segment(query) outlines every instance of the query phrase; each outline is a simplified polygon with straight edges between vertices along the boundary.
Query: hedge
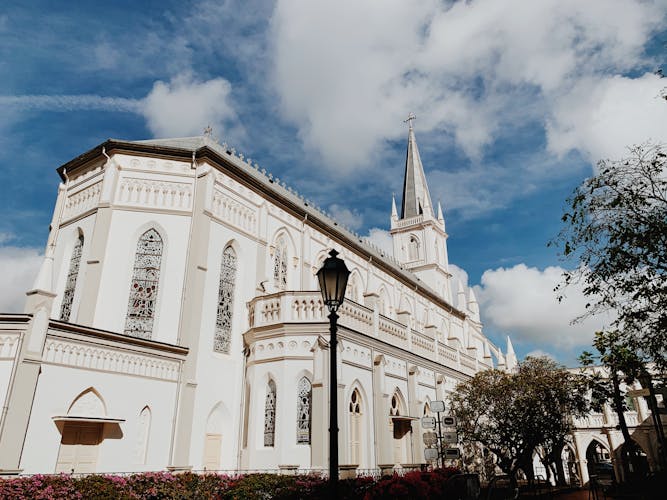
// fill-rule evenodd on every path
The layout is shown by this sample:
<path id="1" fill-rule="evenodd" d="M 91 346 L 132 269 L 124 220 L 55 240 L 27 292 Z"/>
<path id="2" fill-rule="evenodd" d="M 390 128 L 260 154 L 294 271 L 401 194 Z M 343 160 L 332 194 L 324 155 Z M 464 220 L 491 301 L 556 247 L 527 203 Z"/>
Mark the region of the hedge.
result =
<path id="1" fill-rule="evenodd" d="M 278 499 L 282 500 L 319 499 L 328 497 L 328 485 L 326 480 L 318 476 L 308 475 L 249 474 L 235 477 L 211 473 L 202 474 L 188 473 L 173 474 L 165 472 L 157 472 L 121 476 L 97 474 L 78 477 L 64 474 L 56 475 L 36 475 L 0 480 L 0 499 L 34 499 L 38 500 L 55 499 L 105 500 L 212 499 Z M 340 481 L 338 498 L 356 500 L 457 498 L 459 494 L 447 480 L 459 471 L 453 467 L 429 472 L 411 472 L 401 476 L 395 475 L 376 480 L 370 477 L 361 477 Z"/>

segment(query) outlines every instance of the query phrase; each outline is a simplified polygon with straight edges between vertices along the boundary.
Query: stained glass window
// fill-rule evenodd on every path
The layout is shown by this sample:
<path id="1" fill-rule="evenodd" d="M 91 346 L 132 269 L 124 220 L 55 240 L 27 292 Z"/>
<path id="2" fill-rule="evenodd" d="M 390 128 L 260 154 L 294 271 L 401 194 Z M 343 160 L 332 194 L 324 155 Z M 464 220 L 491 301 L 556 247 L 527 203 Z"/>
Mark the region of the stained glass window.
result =
<path id="1" fill-rule="evenodd" d="M 124 334 L 140 338 L 151 339 L 155 314 L 155 307 L 157 298 L 163 243 L 161 237 L 155 229 L 149 229 L 139 239 L 135 256 L 135 261 L 130 290 L 128 309 Z"/>
<path id="2" fill-rule="evenodd" d="M 61 306 L 61 310 L 60 319 L 63 321 L 69 321 L 71 313 L 72 306 L 80 264 L 84 239 L 83 235 L 79 235 L 77 242 L 74 247 L 72 254 Z"/>
<path id="3" fill-rule="evenodd" d="M 223 251 L 220 277 L 216 323 L 214 339 L 214 351 L 225 353 L 230 353 L 234 290 L 237 266 L 237 258 L 233 248 L 229 246 Z"/>
<path id="4" fill-rule="evenodd" d="M 276 287 L 281 290 L 285 290 L 287 286 L 287 246 L 283 237 L 282 236 L 277 240 L 274 258 L 274 283 Z"/>
<path id="5" fill-rule="evenodd" d="M 267 393 L 265 403 L 264 441 L 264 446 L 273 447 L 275 440 L 275 427 L 276 405 L 276 387 L 274 381 L 270 380 L 267 387 Z"/>
<path id="6" fill-rule="evenodd" d="M 310 444 L 311 414 L 312 389 L 310 381 L 305 376 L 299 380 L 297 391 L 298 389 L 297 412 L 297 443 L 301 443 Z"/>

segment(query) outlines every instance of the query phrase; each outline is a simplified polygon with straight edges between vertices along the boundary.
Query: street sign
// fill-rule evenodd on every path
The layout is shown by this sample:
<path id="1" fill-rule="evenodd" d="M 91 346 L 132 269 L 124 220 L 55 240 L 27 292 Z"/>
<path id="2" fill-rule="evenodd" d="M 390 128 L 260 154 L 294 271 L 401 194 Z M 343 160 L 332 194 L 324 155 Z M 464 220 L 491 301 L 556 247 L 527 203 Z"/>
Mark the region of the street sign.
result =
<path id="1" fill-rule="evenodd" d="M 436 419 L 435 417 L 431 417 L 425 416 L 426 417 L 422 417 L 421 422 L 423 428 L 428 429 L 434 429 L 436 425 Z"/>
<path id="2" fill-rule="evenodd" d="M 448 448 L 444 450 L 444 458 L 449 460 L 456 459 L 460 458 L 460 450 L 457 448 Z"/>
<path id="3" fill-rule="evenodd" d="M 432 401 L 430 405 L 430 407 L 431 411 L 435 413 L 444 412 L 445 410 L 445 406 L 444 401 Z"/>
<path id="4" fill-rule="evenodd" d="M 438 440 L 437 435 L 435 432 L 426 432 L 424 433 L 423 434 L 423 443 L 427 446 L 431 446 L 436 444 Z"/>
<path id="5" fill-rule="evenodd" d="M 456 425 L 456 417 L 452 416 L 443 416 L 441 420 L 443 426 L 455 427 Z"/>
<path id="6" fill-rule="evenodd" d="M 638 397 L 646 397 L 650 395 L 650 391 L 647 387 L 643 389 L 635 390 L 631 390 L 626 392 L 626 396 L 629 397 L 633 398 Z"/>
<path id="7" fill-rule="evenodd" d="M 424 450 L 424 455 L 426 460 L 428 461 L 437 460 L 438 458 L 438 450 L 434 448 L 427 448 L 425 449 Z"/>
<path id="8" fill-rule="evenodd" d="M 458 436 L 457 432 L 443 432 L 442 435 L 442 439 L 444 443 L 451 444 L 456 444 L 458 441 Z"/>

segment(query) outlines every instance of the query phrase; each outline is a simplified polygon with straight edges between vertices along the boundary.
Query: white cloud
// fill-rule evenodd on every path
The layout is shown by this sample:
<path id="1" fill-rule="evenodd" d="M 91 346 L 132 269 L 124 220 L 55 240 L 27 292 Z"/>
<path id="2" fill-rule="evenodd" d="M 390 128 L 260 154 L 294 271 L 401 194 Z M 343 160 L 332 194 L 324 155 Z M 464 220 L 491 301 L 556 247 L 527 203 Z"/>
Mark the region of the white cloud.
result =
<path id="1" fill-rule="evenodd" d="M 363 224 L 363 216 L 359 212 L 341 206 L 337 204 L 332 204 L 329 208 L 329 210 L 334 219 L 345 226 L 353 230 L 359 229 Z"/>
<path id="2" fill-rule="evenodd" d="M 371 228 L 368 235 L 366 239 L 371 243 L 378 247 L 388 255 L 393 256 L 393 242 L 392 237 L 389 232 L 383 229 L 379 228 Z"/>
<path id="3" fill-rule="evenodd" d="M 602 92 L 610 77 L 646 67 L 652 63 L 644 59 L 643 48 L 652 34 L 662 26 L 667 10 L 665 1 L 613 0 L 546 0 L 538 2 L 482 0 L 444 3 L 433 0 L 362 3 L 345 0 L 332 4 L 310 1 L 278 1 L 273 13 L 269 45 L 273 51 L 273 84 L 284 116 L 297 126 L 305 147 L 319 153 L 327 164 L 349 172 L 370 162 L 386 140 L 399 138 L 404 132 L 399 123 L 410 110 L 418 113 L 418 130 L 451 134 L 465 153 L 476 161 L 483 159 L 484 148 L 513 127 L 530 123 L 542 128 L 548 117 L 553 131 L 568 132 L 576 121 L 576 140 L 550 136 L 552 150 L 580 149 L 585 152 L 598 151 L 609 143 L 596 145 L 609 127 L 616 131 L 619 121 L 606 122 L 614 96 L 627 96 L 646 81 L 625 77 L 632 84 L 623 89 L 617 81 L 606 93 Z M 595 114 L 595 101 L 580 108 L 567 105 L 571 94 L 585 100 L 585 81 L 604 94 L 598 100 L 605 111 L 605 119 L 578 121 L 587 108 Z M 638 131 L 650 135 L 661 125 L 653 119 Z M 621 113 L 632 106 L 621 104 Z"/>
<path id="4" fill-rule="evenodd" d="M 133 99 L 118 97 L 107 97 L 96 95 L 2 95 L 0 98 L 0 106 L 5 106 L 20 110 L 44 110 L 53 111 L 94 110 L 124 112 L 138 112 L 141 108 L 141 101 Z"/>
<path id="5" fill-rule="evenodd" d="M 33 248 L 22 248 L 11 246 L 0 246 L 0 267 L 3 271 L 2 281 L 0 279 L 0 311 L 7 312 L 22 312 L 25 304 L 25 293 L 33 283 L 39 270 L 42 261 L 42 257 L 37 249 Z"/>
<path id="6" fill-rule="evenodd" d="M 487 327 L 510 334 L 512 338 L 535 345 L 548 346 L 557 349 L 565 349 L 591 344 L 594 332 L 603 328 L 611 323 L 611 318 L 602 316 L 589 318 L 572 326 L 571 321 L 585 312 L 585 305 L 588 301 L 578 286 L 572 285 L 566 289 L 566 297 L 560 304 L 553 289 L 562 279 L 563 268 L 553 266 L 540 270 L 520 263 L 511 268 L 501 268 L 485 271 L 481 279 L 481 285 L 474 287 L 480 306 L 482 319 Z"/>
<path id="7" fill-rule="evenodd" d="M 582 150 L 593 163 L 606 158 L 617 159 L 626 155 L 628 146 L 645 142 L 650 139 L 656 142 L 667 142 L 667 105 L 659 99 L 660 92 L 665 86 L 665 81 L 656 75 L 649 73 L 634 79 L 618 76 L 595 80 L 590 78 L 579 81 L 569 93 L 556 100 L 553 116 L 547 123 L 549 149 L 559 154 L 565 153 L 572 149 Z"/>
<path id="8" fill-rule="evenodd" d="M 555 356 L 552 354 L 546 351 L 539 349 L 534 349 L 527 353 L 526 357 L 530 356 L 531 357 L 545 357 L 549 358 L 553 360 L 556 360 Z"/>
<path id="9" fill-rule="evenodd" d="M 146 119 L 150 130 L 157 137 L 172 137 L 201 135 L 206 125 L 211 125 L 218 136 L 238 134 L 237 116 L 231 101 L 231 84 L 223 78 L 216 78 L 202 82 L 195 80 L 190 73 L 181 73 L 168 83 L 157 81 L 148 95 L 143 101 L 142 112 Z M 235 128 L 235 132 L 229 131 Z"/>
<path id="10" fill-rule="evenodd" d="M 452 293 L 455 297 L 458 292 L 458 283 L 459 281 L 462 285 L 465 292 L 468 286 L 469 278 L 468 274 L 465 270 L 454 264 L 449 263 L 449 270 L 453 277 Z"/>

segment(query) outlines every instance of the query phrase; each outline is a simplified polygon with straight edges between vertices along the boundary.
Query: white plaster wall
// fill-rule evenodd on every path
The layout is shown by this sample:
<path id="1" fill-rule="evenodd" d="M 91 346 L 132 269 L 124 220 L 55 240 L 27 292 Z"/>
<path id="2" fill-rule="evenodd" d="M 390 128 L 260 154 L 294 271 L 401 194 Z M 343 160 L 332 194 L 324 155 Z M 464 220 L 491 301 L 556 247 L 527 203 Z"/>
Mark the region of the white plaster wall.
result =
<path id="1" fill-rule="evenodd" d="M 191 220 L 189 216 L 124 210 L 114 210 L 111 219 L 108 242 L 103 265 L 99 296 L 92 327 L 123 333 L 129 298 L 130 284 L 138 238 L 151 227 L 155 227 L 163 238 L 163 251 L 155 319 L 152 340 L 173 344 L 177 343 L 185 267 L 190 225 Z"/>
<path id="2" fill-rule="evenodd" d="M 246 452 L 249 466 L 256 469 L 276 469 L 280 465 L 298 465 L 305 468 L 311 466 L 311 456 L 310 445 L 296 444 L 296 426 L 297 382 L 304 374 L 312 381 L 313 360 L 302 360 L 277 361 L 252 365 L 248 371 L 251 382 L 248 443 Z M 269 377 L 273 379 L 276 385 L 276 419 L 274 447 L 264 447 L 264 411 Z"/>
<path id="3" fill-rule="evenodd" d="M 66 415 L 71 404 L 81 392 L 92 386 L 101 395 L 106 406 L 107 417 L 126 419 L 120 426 L 123 436 L 119 439 L 105 439 L 100 445 L 96 472 L 118 472 L 142 470 L 161 470 L 168 466 L 176 392 L 176 383 L 156 379 L 43 364 L 35 396 L 21 463 L 24 473 L 51 473 L 55 471 L 61 435 L 51 417 Z M 147 459 L 146 465 L 136 464 L 134 459 L 137 439 L 139 413 L 148 404 L 152 412 Z"/>
<path id="4" fill-rule="evenodd" d="M 256 295 L 256 285 L 259 281 L 254 264 L 257 247 L 256 241 L 217 222 L 212 222 L 209 243 L 208 258 L 196 379 L 197 383 L 191 447 L 191 462 L 196 469 L 203 468 L 204 443 L 208 416 L 216 404 L 221 402 L 224 409 L 225 423 L 222 439 L 220 465 L 222 469 L 236 469 L 238 465 L 238 452 L 242 398 L 243 394 L 243 333 L 248 329 L 248 313 L 246 303 Z M 237 273 L 234 292 L 234 306 L 232 320 L 232 335 L 229 355 L 213 351 L 222 252 L 229 243 L 234 248 L 237 258 Z"/>

